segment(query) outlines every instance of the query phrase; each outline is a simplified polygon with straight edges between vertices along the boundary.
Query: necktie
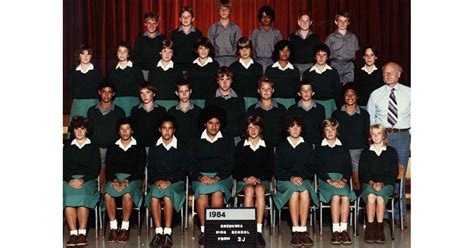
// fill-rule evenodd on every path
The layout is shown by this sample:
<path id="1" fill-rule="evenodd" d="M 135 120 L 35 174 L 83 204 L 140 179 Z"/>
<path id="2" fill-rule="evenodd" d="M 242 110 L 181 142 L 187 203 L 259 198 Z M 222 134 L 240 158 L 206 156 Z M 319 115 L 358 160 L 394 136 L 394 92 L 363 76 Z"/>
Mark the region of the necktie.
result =
<path id="1" fill-rule="evenodd" d="M 397 101 L 394 93 L 395 89 L 394 87 L 391 91 L 389 98 L 388 115 L 387 119 L 388 121 L 392 126 L 392 127 L 396 125 L 398 116 L 397 103 Z"/>

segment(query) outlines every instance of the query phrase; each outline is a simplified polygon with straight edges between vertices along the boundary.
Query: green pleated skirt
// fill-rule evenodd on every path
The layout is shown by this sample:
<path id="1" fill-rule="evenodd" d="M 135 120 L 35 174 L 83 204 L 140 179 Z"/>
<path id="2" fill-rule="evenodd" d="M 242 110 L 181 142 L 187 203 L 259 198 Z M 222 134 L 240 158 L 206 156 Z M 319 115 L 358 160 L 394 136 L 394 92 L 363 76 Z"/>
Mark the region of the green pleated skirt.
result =
<path id="1" fill-rule="evenodd" d="M 105 186 L 104 193 L 106 193 L 113 197 L 120 197 L 127 193 L 130 193 L 135 207 L 141 206 L 142 201 L 141 180 L 136 180 L 129 182 L 127 187 L 126 187 L 120 192 L 119 192 L 115 190 L 111 181 L 107 182 Z"/>
<path id="2" fill-rule="evenodd" d="M 159 189 L 155 184 L 151 185 L 148 193 L 145 200 L 145 203 L 148 208 L 151 209 L 151 201 L 152 197 L 160 199 L 164 197 L 169 197 L 171 200 L 174 208 L 176 212 L 180 211 L 185 201 L 185 184 L 182 180 L 177 182 L 173 183 L 163 190 Z"/>
<path id="3" fill-rule="evenodd" d="M 118 105 L 119 106 L 125 111 L 126 117 L 129 117 L 131 113 L 131 110 L 132 108 L 140 103 L 140 99 L 138 97 L 128 96 L 124 96 L 120 97 L 116 97 L 114 100 L 114 104 Z"/>
<path id="4" fill-rule="evenodd" d="M 195 193 L 195 198 L 197 199 L 199 195 L 205 195 L 220 191 L 224 194 L 224 203 L 227 204 L 227 203 L 230 199 L 232 195 L 231 191 L 232 191 L 233 180 L 232 176 L 228 176 L 230 177 L 225 178 L 214 184 L 208 185 L 203 184 L 198 181 L 192 181 L 192 187 Z M 201 173 L 202 175 L 209 176 L 213 176 L 217 173 Z"/>
<path id="5" fill-rule="evenodd" d="M 276 102 L 281 104 L 285 106 L 286 109 L 289 109 L 289 107 L 295 104 L 295 99 L 293 98 L 274 98 L 272 99 L 276 101 Z"/>
<path id="6" fill-rule="evenodd" d="M 241 192 L 246 184 L 244 181 L 237 181 L 236 186 L 236 193 L 241 193 Z M 269 192 L 270 190 L 270 182 L 267 180 L 265 180 L 261 182 L 266 188 L 266 192 Z"/>
<path id="7" fill-rule="evenodd" d="M 373 194 L 377 196 L 381 196 L 383 198 L 385 205 L 387 202 L 389 197 L 392 195 L 394 191 L 394 187 L 391 185 L 386 185 L 379 191 L 378 192 L 373 189 L 369 184 L 363 183 L 361 193 L 361 197 L 366 203 L 369 194 Z"/>
<path id="8" fill-rule="evenodd" d="M 356 200 L 356 195 L 354 191 L 350 189 L 350 185 L 347 183 L 344 188 L 339 189 L 335 187 L 320 179 L 318 179 L 319 193 L 320 200 L 325 203 L 327 203 L 331 201 L 332 197 L 336 195 L 343 196 L 348 196 L 351 202 Z M 339 173 L 328 173 L 329 178 L 333 180 L 339 180 L 341 179 L 343 175 Z"/>
<path id="9" fill-rule="evenodd" d="M 327 118 L 331 117 L 332 113 L 337 109 L 336 104 L 334 99 L 331 99 L 327 100 L 315 100 L 316 102 L 324 106 L 325 112 L 326 118 Z"/>
<path id="10" fill-rule="evenodd" d="M 63 180 L 63 207 L 86 207 L 92 209 L 96 206 L 100 196 L 98 190 L 98 184 L 97 180 L 91 180 L 84 183 L 80 189 L 77 189 L 69 185 L 69 183 Z"/>
<path id="11" fill-rule="evenodd" d="M 314 204 L 319 207 L 319 199 L 310 180 L 304 180 L 302 185 L 297 187 L 292 182 L 288 181 L 281 181 L 277 180 L 276 187 L 276 192 L 273 197 L 275 204 L 276 208 L 280 210 L 288 201 L 291 196 L 295 191 L 300 192 L 304 192 L 302 191 L 308 190 L 309 193 L 311 198 L 312 199 Z"/>
<path id="12" fill-rule="evenodd" d="M 177 106 L 176 105 L 178 104 L 178 100 L 155 100 L 154 103 L 165 108 L 167 112 L 170 108 Z"/>
<path id="13" fill-rule="evenodd" d="M 257 103 L 258 102 L 258 98 L 254 97 L 243 97 L 245 104 L 245 109 L 246 111 L 249 107 L 250 106 Z"/>

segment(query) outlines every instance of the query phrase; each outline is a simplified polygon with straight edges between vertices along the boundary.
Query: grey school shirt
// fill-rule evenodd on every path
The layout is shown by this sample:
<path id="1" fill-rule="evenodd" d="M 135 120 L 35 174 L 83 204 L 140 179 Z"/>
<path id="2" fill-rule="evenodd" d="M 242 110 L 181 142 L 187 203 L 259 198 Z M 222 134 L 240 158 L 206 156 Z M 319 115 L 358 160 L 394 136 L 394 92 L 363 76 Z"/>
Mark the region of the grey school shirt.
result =
<path id="1" fill-rule="evenodd" d="M 275 44 L 282 39 L 282 35 L 278 29 L 272 26 L 267 33 L 262 26 L 261 26 L 257 28 L 252 32 L 251 39 L 253 44 L 254 52 L 254 57 L 267 58 L 271 58 L 274 48 Z"/>
<path id="2" fill-rule="evenodd" d="M 238 40 L 241 36 L 241 32 L 239 27 L 234 23 L 230 21 L 226 28 L 218 21 L 209 27 L 208 32 L 208 37 L 213 46 L 215 50 L 215 57 L 230 56 L 236 56 L 236 45 Z"/>
<path id="3" fill-rule="evenodd" d="M 359 48 L 359 45 L 357 37 L 354 33 L 347 31 L 345 35 L 343 35 L 337 31 L 329 34 L 325 42 L 325 44 L 329 46 L 331 54 L 330 57 L 331 59 L 342 60 L 351 60 L 355 58 L 356 52 Z"/>

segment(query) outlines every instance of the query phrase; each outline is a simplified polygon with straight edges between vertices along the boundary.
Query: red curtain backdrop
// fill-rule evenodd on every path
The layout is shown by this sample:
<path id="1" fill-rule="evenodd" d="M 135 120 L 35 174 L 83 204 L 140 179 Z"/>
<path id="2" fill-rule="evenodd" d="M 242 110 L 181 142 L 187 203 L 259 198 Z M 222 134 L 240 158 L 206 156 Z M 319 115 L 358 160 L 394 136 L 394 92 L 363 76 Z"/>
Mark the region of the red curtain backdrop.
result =
<path id="1" fill-rule="evenodd" d="M 93 63 L 100 67 L 106 78 L 108 73 L 117 63 L 114 48 L 117 42 L 121 40 L 128 40 L 133 47 L 136 37 L 144 32 L 143 17 L 144 13 L 151 10 L 160 13 L 159 31 L 169 36 L 170 32 L 179 26 L 179 11 L 182 6 L 189 6 L 193 8 L 195 16 L 194 25 L 206 36 L 208 27 L 218 20 L 217 11 L 218 0 L 63 0 L 63 30 L 64 34 L 63 47 L 63 114 L 69 114 L 71 101 L 67 93 L 67 73 L 78 64 L 73 58 L 73 52 L 83 43 L 88 43 L 94 48 L 95 52 Z M 379 49 L 378 64 L 380 66 L 389 61 L 398 62 L 404 69 L 400 82 L 410 86 L 410 0 L 404 0 L 231 0 L 233 7 L 231 18 L 241 29 L 243 36 L 249 36 L 254 28 L 258 27 L 257 12 L 262 5 L 268 4 L 274 8 L 276 16 L 274 25 L 280 30 L 284 39 L 298 28 L 297 19 L 300 12 L 306 10 L 311 11 L 313 19 L 312 31 L 318 35 L 320 40 L 324 42 L 326 36 L 335 30 L 334 18 L 337 11 L 346 10 L 351 14 L 351 23 L 348 29 L 357 35 L 360 47 L 370 43 Z M 363 64 L 360 50 L 356 60 L 356 67 Z"/>

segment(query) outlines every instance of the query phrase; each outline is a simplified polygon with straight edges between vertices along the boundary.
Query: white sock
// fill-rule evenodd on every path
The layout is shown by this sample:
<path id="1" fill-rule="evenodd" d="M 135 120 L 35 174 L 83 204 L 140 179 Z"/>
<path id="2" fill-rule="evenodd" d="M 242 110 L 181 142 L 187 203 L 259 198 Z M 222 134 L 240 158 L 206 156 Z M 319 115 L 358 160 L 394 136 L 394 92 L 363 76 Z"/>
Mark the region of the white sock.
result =
<path id="1" fill-rule="evenodd" d="M 332 226 L 333 233 L 336 232 L 340 232 L 340 227 L 339 223 L 333 223 Z"/>
<path id="2" fill-rule="evenodd" d="M 341 222 L 340 231 L 340 232 L 344 231 L 348 231 L 347 230 L 348 223 L 345 223 Z"/>
<path id="3" fill-rule="evenodd" d="M 75 230 L 70 230 L 70 235 L 78 235 L 78 230 L 77 229 Z"/>
<path id="4" fill-rule="evenodd" d="M 299 232 L 299 227 L 297 226 L 292 226 L 292 232 Z"/>
<path id="5" fill-rule="evenodd" d="M 164 234 L 171 234 L 172 232 L 172 228 L 166 228 L 165 226 L 164 230 Z"/>
<path id="6" fill-rule="evenodd" d="M 114 230 L 118 229 L 118 224 L 116 219 L 111 221 L 110 222 L 110 228 L 112 229 L 116 229 Z"/>
<path id="7" fill-rule="evenodd" d="M 155 234 L 163 234 L 163 228 L 161 227 L 156 227 L 155 230 Z"/>
<path id="8" fill-rule="evenodd" d="M 299 232 L 307 232 L 307 227 L 305 226 L 300 226 L 299 228 Z"/>
<path id="9" fill-rule="evenodd" d="M 130 229 L 129 228 L 129 221 L 122 221 L 121 229 L 126 230 Z"/>
<path id="10" fill-rule="evenodd" d="M 262 224 L 257 224 L 257 231 L 258 233 L 262 233 Z"/>
<path id="11" fill-rule="evenodd" d="M 79 229 L 78 235 L 79 234 L 80 235 L 81 234 L 86 235 L 86 229 Z"/>
<path id="12" fill-rule="evenodd" d="M 202 233 L 206 232 L 205 231 L 205 230 L 204 226 L 200 226 L 201 232 Z"/>

